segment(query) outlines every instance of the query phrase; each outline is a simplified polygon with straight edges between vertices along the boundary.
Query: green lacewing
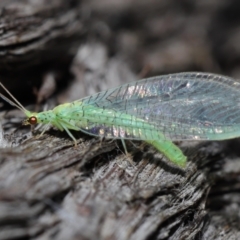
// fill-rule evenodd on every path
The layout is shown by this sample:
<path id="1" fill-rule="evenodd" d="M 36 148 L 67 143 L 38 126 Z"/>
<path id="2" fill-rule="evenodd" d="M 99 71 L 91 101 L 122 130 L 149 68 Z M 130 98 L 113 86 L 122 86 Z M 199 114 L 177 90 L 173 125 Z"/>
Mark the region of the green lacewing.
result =
<path id="1" fill-rule="evenodd" d="M 24 112 L 27 117 L 24 123 L 33 125 L 39 123 L 50 124 L 62 131 L 65 130 L 71 139 L 77 144 L 76 140 L 69 130 L 81 131 L 89 135 L 108 138 L 121 139 L 142 140 L 152 145 L 166 156 L 172 162 L 181 167 L 186 165 L 186 158 L 181 149 L 171 142 L 177 140 L 221 140 L 240 137 L 240 82 L 228 77 L 210 73 L 192 72 L 186 72 L 159 76 L 148 78 L 130 83 L 89 96 L 73 102 L 60 105 L 51 110 L 36 113 L 26 110 L 11 94 L 0 82 L 0 84 L 11 97 L 13 102 L 1 94 L 1 97 Z"/>

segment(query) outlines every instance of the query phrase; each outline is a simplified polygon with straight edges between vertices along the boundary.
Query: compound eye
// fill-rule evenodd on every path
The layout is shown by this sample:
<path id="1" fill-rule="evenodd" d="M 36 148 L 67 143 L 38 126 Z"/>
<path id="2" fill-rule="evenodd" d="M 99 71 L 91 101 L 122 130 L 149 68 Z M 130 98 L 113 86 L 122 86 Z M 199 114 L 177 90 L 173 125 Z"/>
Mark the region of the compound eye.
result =
<path id="1" fill-rule="evenodd" d="M 37 118 L 34 116 L 33 116 L 29 118 L 28 121 L 31 125 L 37 124 Z"/>

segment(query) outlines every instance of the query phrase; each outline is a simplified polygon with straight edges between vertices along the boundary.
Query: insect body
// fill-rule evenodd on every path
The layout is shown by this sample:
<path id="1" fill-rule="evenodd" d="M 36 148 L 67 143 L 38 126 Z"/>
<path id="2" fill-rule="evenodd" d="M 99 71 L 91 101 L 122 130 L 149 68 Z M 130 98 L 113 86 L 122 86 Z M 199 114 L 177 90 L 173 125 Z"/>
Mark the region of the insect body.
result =
<path id="1" fill-rule="evenodd" d="M 63 104 L 56 107 L 52 110 L 38 113 L 25 112 L 28 118 L 24 123 L 27 124 L 32 124 L 41 123 L 50 124 L 61 130 L 65 130 L 74 141 L 77 144 L 76 140 L 69 130 L 81 131 L 94 136 L 101 136 L 106 138 L 125 139 L 139 139 L 144 140 L 154 146 L 160 151 L 164 153 L 167 157 L 180 166 L 185 166 L 186 158 L 180 149 L 170 141 L 168 141 L 160 131 L 157 131 L 154 125 L 147 123 L 147 121 L 133 116 L 129 114 L 119 112 L 113 109 L 106 109 L 82 102 L 83 101 L 75 101 L 75 102 Z"/>
<path id="2" fill-rule="evenodd" d="M 151 144 L 173 162 L 179 166 L 184 167 L 186 163 L 186 157 L 178 147 L 171 140 L 220 140 L 240 137 L 240 82 L 230 78 L 215 74 L 190 72 L 165 75 L 141 80 L 120 86 L 120 87 L 101 92 L 96 94 L 73 102 L 60 105 L 51 110 L 38 113 L 32 113 L 25 109 L 6 89 L 1 83 L 1 85 L 10 95 L 16 103 L 1 95 L 0 96 L 23 111 L 27 117 L 24 124 L 34 124 L 39 123 L 50 124 L 61 130 L 65 130 L 76 144 L 76 140 L 69 130 L 79 130 L 94 136 L 100 136 L 108 138 L 143 140 Z"/>

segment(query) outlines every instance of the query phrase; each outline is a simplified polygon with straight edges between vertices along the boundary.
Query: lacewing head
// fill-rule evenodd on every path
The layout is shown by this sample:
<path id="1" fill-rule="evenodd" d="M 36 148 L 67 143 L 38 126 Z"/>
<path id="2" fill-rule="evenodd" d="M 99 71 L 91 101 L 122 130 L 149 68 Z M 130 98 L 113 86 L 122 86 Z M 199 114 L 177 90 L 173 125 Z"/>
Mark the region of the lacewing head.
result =
<path id="1" fill-rule="evenodd" d="M 24 125 L 29 125 L 29 124 L 33 125 L 37 123 L 38 121 L 36 114 L 33 113 L 29 111 L 25 108 L 23 106 L 7 89 L 0 81 L 0 86 L 5 90 L 12 99 L 12 100 L 0 93 L 0 97 L 11 105 L 17 108 L 23 112 L 28 118 L 25 120 L 23 122 Z"/>

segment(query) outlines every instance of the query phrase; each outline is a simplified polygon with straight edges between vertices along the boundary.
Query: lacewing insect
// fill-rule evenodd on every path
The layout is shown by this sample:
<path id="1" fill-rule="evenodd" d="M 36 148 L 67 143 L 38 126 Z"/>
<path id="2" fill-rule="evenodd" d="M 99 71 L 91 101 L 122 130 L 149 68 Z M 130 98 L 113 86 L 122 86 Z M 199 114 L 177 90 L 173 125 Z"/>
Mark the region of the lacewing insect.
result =
<path id="1" fill-rule="evenodd" d="M 70 130 L 82 131 L 93 136 L 118 139 L 123 139 L 142 140 L 152 145 L 159 151 L 163 153 L 167 158 L 180 167 L 184 167 L 186 163 L 186 156 L 182 152 L 172 141 L 177 140 L 221 140 L 240 137 L 240 82 L 228 77 L 214 74 L 197 72 L 186 72 L 159 76 L 141 80 L 127 84 L 95 94 L 73 102 L 60 105 L 51 110 L 41 112 L 37 113 L 26 110 L 6 88 L 0 83 L 3 89 L 11 96 L 12 100 L 10 100 L 1 94 L 0 95 L 7 102 L 24 112 L 27 118 L 23 123 L 33 125 L 38 123 L 49 124 L 54 126 L 61 131 L 65 130 L 76 146 L 77 142 Z"/>

